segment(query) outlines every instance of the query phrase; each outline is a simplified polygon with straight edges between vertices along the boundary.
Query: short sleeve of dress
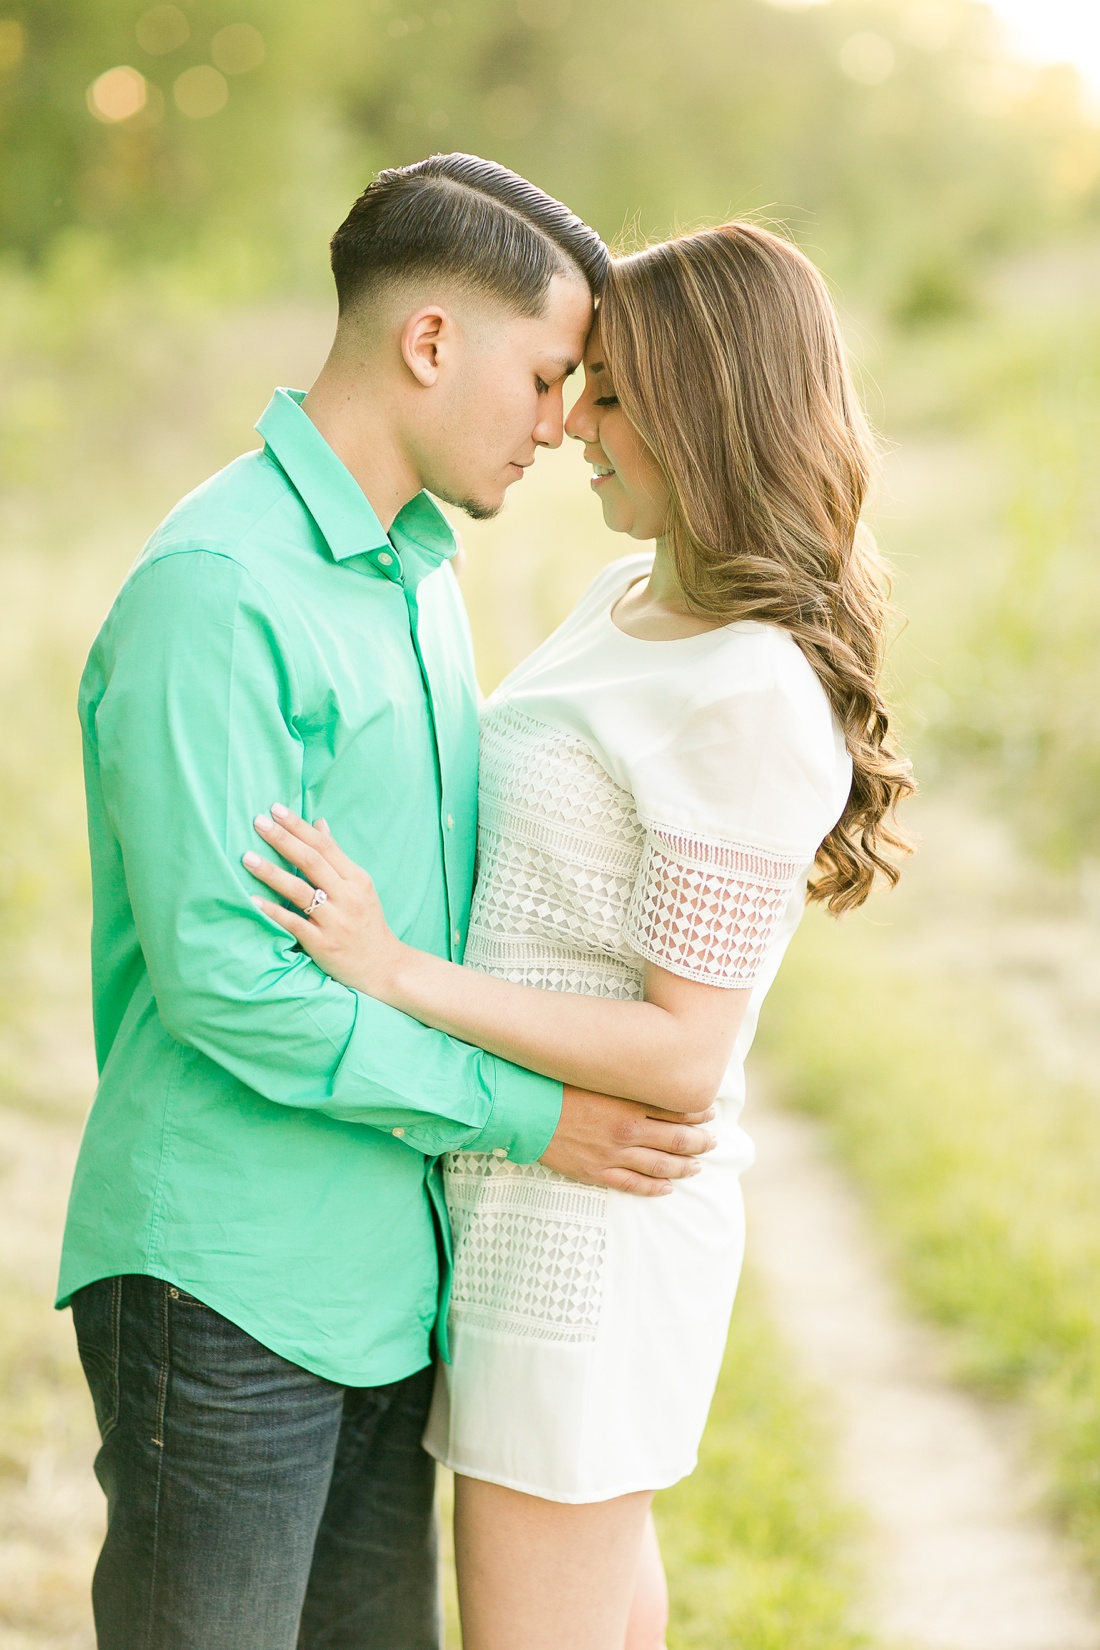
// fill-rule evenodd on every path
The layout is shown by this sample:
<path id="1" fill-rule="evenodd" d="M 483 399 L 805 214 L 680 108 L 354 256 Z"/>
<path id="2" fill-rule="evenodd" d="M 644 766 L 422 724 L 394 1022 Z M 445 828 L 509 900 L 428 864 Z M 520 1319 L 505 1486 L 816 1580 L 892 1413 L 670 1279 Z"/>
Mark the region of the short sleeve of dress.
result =
<path id="1" fill-rule="evenodd" d="M 727 695 L 709 696 L 689 706 L 662 747 L 632 763 L 631 781 L 645 842 L 623 934 L 636 954 L 679 976 L 720 987 L 749 988 L 755 983 L 789 902 L 804 883 L 820 844 L 842 813 L 850 786 L 851 762 L 821 686 L 800 652 L 796 661 L 780 654 L 781 670 L 765 672 L 763 685 L 738 685 Z M 785 637 L 777 646 L 796 646 Z"/>

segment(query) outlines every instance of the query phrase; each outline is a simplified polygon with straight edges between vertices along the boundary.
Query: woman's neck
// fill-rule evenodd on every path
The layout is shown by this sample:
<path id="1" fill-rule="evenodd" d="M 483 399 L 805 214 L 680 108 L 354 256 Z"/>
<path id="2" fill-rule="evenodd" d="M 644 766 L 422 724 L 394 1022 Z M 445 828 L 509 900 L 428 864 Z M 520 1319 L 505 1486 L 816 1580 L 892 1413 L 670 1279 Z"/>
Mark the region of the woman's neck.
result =
<path id="1" fill-rule="evenodd" d="M 668 541 L 658 538 L 653 567 L 648 578 L 633 584 L 612 610 L 612 619 L 618 628 L 638 639 L 659 641 L 680 639 L 720 628 L 720 624 L 691 611 L 677 578 Z"/>
<path id="2" fill-rule="evenodd" d="M 659 538 L 656 542 L 654 563 L 644 591 L 646 602 L 670 612 L 686 615 L 690 612 L 676 573 L 669 542 L 664 538 Z"/>

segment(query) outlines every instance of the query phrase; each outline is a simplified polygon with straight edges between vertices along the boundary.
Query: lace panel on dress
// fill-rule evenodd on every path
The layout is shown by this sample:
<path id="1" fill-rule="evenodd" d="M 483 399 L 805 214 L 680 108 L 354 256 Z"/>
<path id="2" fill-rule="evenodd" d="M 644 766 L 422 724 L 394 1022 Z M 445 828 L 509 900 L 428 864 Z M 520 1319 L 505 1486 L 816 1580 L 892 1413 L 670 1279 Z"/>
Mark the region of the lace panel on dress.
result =
<path id="1" fill-rule="evenodd" d="M 576 1343 L 594 1341 L 600 1317 L 606 1235 L 606 1191 L 573 1182 L 538 1164 L 514 1165 L 485 1154 L 452 1154 L 445 1164 L 446 1190 L 454 1240 L 453 1311 L 469 1323 L 529 1338 Z"/>
<path id="2" fill-rule="evenodd" d="M 636 878 L 645 836 L 630 793 L 615 783 L 585 740 L 538 722 L 506 702 L 489 708 L 482 721 L 479 806 L 478 871 L 465 960 L 468 966 L 524 984 L 605 997 L 638 997 L 642 980 L 636 957 L 624 942 L 622 923 Z"/>
<path id="3" fill-rule="evenodd" d="M 753 847 L 690 835 L 671 826 L 651 822 L 647 828 L 647 843 L 625 926 L 626 937 L 639 955 L 679 976 L 731 989 L 754 985 L 774 934 L 807 862 Z"/>

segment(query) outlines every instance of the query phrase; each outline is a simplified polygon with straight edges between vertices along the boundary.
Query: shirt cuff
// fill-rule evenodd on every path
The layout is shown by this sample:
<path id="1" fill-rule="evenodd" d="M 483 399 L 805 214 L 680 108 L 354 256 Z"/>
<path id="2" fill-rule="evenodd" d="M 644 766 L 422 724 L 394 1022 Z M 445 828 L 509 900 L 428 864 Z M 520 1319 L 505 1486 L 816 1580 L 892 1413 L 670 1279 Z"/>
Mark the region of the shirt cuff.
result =
<path id="1" fill-rule="evenodd" d="M 460 1148 L 467 1152 L 491 1153 L 521 1164 L 537 1162 L 546 1150 L 558 1126 L 563 1100 L 563 1087 L 561 1083 L 497 1059 L 492 1110 L 484 1129 Z"/>

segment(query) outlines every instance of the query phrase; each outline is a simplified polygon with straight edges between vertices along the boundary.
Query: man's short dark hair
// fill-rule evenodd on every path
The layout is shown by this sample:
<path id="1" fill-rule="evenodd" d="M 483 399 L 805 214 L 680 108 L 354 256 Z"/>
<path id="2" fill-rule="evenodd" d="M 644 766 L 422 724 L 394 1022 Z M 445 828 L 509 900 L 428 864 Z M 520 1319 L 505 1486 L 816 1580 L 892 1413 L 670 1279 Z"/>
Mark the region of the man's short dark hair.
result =
<path id="1" fill-rule="evenodd" d="M 541 315 L 551 279 L 556 274 L 580 274 L 597 296 L 605 279 L 609 255 L 600 237 L 568 208 L 525 179 L 494 162 L 459 152 L 381 171 L 356 202 L 331 241 L 331 260 L 341 313 L 396 277 L 442 274 L 496 297 L 522 315 Z"/>

